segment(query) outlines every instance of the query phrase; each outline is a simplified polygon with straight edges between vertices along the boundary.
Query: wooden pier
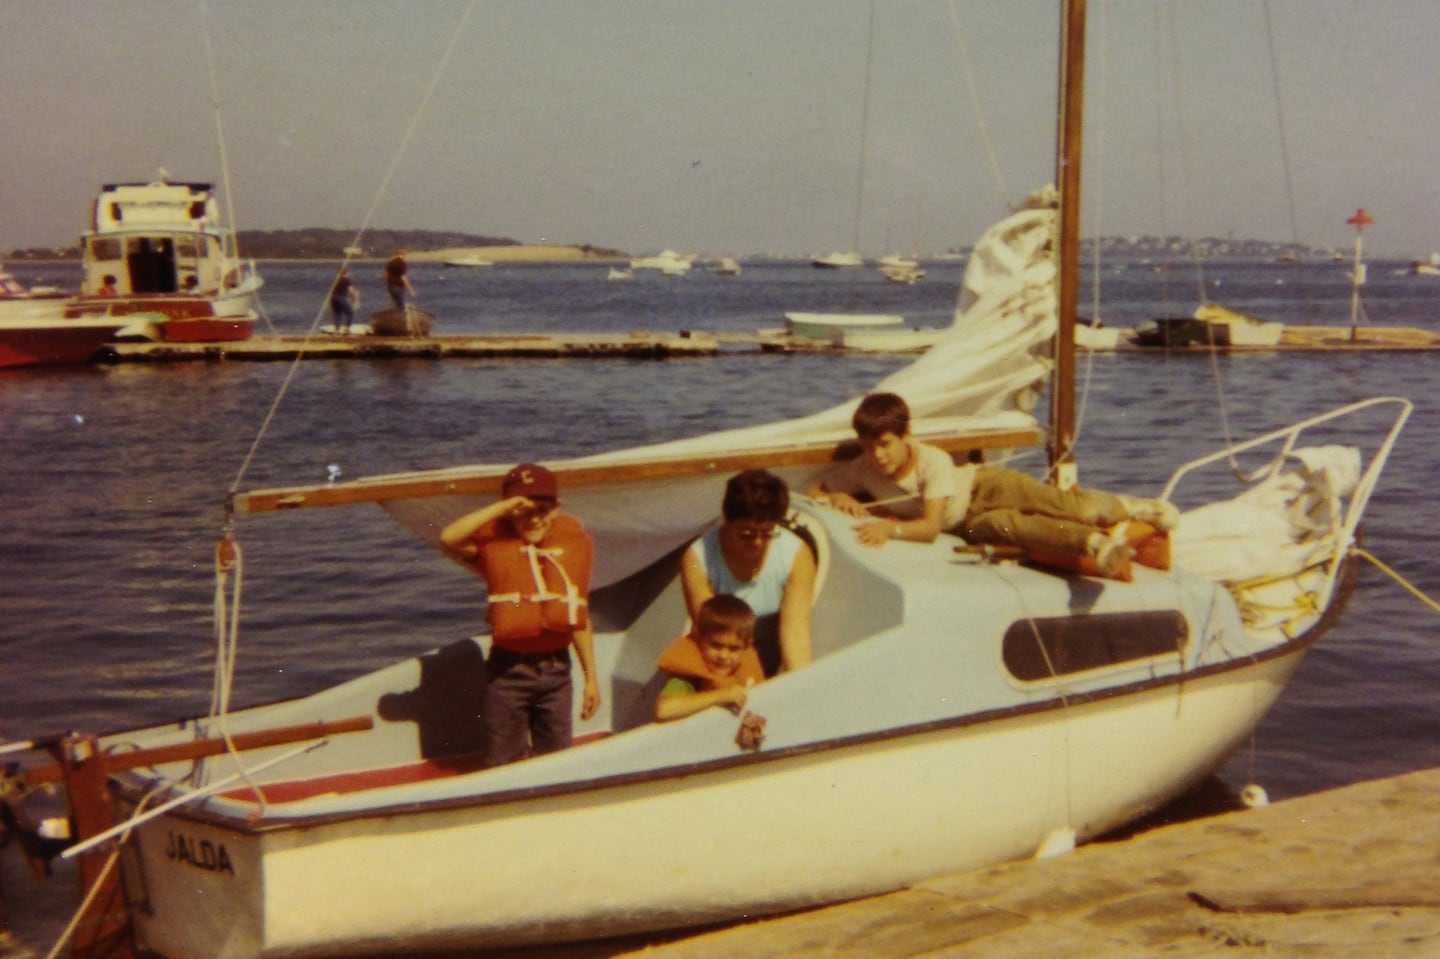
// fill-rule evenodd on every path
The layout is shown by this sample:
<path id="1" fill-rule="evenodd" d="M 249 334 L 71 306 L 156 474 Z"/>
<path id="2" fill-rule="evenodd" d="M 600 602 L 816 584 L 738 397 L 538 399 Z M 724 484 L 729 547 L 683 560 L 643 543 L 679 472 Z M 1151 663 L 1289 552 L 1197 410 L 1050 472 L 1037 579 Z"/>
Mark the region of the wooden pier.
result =
<path id="1" fill-rule="evenodd" d="M 872 350 L 852 350 L 798 337 L 778 336 L 774 331 L 740 332 L 681 331 L 674 333 L 657 332 L 449 335 L 425 337 L 389 337 L 359 333 L 347 336 L 260 335 L 245 341 L 222 343 L 127 342 L 108 346 L 104 360 L 126 363 L 148 363 L 199 361 L 268 361 L 304 359 L 595 358 L 659 359 L 715 356 L 724 348 L 743 351 L 877 354 Z M 1216 346 L 1218 351 L 1230 354 L 1290 352 L 1411 352 L 1440 350 L 1440 332 L 1400 327 L 1358 327 L 1352 336 L 1349 327 L 1331 326 L 1288 326 L 1275 346 Z M 1124 340 L 1113 348 L 1094 352 L 1183 355 L 1208 352 L 1209 347 L 1198 345 L 1171 348 L 1143 347 Z"/>
<path id="2" fill-rule="evenodd" d="M 126 363 L 205 361 L 257 361 L 362 359 L 523 358 L 661 358 L 707 356 L 718 353 L 719 342 L 713 334 L 683 332 L 675 333 L 634 332 L 626 334 L 599 333 L 456 335 L 421 337 L 388 337 L 359 333 L 347 336 L 321 334 L 313 337 L 286 335 L 260 335 L 244 341 L 211 343 L 126 342 L 109 346 L 107 360 Z"/>

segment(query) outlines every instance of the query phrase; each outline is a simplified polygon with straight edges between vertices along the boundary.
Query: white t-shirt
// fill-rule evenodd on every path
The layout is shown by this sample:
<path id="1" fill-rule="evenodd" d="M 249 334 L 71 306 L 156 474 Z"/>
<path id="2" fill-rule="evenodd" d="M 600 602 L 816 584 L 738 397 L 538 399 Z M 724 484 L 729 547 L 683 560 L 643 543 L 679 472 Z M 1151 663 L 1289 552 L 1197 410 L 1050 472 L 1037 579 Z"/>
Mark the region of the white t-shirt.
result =
<path id="1" fill-rule="evenodd" d="M 863 455 L 831 467 L 819 480 L 826 490 L 854 495 L 864 493 L 898 519 L 917 519 L 923 515 L 923 501 L 944 498 L 948 500 L 941 527 L 948 531 L 963 521 L 971 496 L 977 464 L 954 465 L 949 454 L 939 448 L 923 443 L 911 443 L 917 457 L 915 468 L 897 481 L 884 475 Z"/>

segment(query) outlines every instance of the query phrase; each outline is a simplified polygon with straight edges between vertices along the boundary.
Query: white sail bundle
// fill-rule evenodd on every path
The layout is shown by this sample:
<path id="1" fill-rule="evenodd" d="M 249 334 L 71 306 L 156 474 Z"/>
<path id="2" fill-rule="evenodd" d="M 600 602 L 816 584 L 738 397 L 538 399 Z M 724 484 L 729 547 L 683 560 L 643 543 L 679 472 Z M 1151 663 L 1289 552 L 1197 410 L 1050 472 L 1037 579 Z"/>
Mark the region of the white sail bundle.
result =
<path id="1" fill-rule="evenodd" d="M 1056 216 L 1051 189 L 983 234 L 967 265 L 954 321 L 938 344 L 909 365 L 881 381 L 874 389 L 901 394 L 911 409 L 917 436 L 945 436 L 1038 430 L 1032 411 L 1049 375 L 1051 346 L 1057 325 L 1052 238 Z M 760 464 L 768 453 L 784 453 L 800 447 L 837 444 L 853 437 L 849 423 L 859 396 L 834 407 L 800 417 L 546 464 L 562 472 L 563 499 L 597 539 L 595 585 L 601 587 L 629 575 L 689 540 L 715 520 L 728 470 L 665 471 L 660 478 L 647 478 L 641 464 L 671 464 L 750 454 Z M 445 523 L 484 502 L 481 496 L 444 494 L 382 501 L 384 508 L 405 527 L 433 544 Z M 376 478 L 367 482 L 425 481 L 437 483 L 469 477 L 501 475 L 514 464 L 498 462 Z M 821 465 L 775 468 L 795 490 L 801 488 Z M 568 481 L 567 477 L 597 470 L 608 478 L 594 484 Z"/>

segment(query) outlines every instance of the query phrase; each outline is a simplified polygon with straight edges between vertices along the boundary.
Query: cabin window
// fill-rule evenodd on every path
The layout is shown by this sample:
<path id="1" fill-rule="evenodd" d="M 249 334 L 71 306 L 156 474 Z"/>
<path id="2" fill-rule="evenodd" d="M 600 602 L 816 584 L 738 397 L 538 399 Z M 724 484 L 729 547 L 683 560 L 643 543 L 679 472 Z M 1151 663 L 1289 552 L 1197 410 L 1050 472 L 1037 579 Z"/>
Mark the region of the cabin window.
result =
<path id="1" fill-rule="evenodd" d="M 111 261 L 121 259 L 121 241 L 117 238 L 94 238 L 90 240 L 90 256 L 93 261 Z"/>
<path id="2" fill-rule="evenodd" d="M 1037 681 L 1183 651 L 1188 641 L 1188 628 L 1185 618 L 1178 610 L 1098 614 L 1070 617 L 1028 619 L 1015 622 L 1006 631 L 1002 646 L 1004 663 L 1014 677 L 1023 681 Z"/>
<path id="3" fill-rule="evenodd" d="M 175 244 L 175 254 L 178 259 L 197 259 L 200 255 L 200 237 L 181 235 L 176 237 Z"/>

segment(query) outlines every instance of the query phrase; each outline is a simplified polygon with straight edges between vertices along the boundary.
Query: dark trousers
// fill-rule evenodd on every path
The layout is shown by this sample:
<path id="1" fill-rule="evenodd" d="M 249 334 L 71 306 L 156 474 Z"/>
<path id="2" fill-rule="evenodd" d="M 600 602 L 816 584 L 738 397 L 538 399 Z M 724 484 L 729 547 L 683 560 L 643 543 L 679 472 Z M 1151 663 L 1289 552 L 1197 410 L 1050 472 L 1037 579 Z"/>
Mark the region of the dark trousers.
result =
<path id="1" fill-rule="evenodd" d="M 483 710 L 487 740 L 486 763 L 492 767 L 522 759 L 526 754 L 537 755 L 568 748 L 572 741 L 573 688 L 571 678 L 571 662 L 568 648 L 553 653 L 524 654 L 494 647 L 486 663 L 487 683 Z"/>

